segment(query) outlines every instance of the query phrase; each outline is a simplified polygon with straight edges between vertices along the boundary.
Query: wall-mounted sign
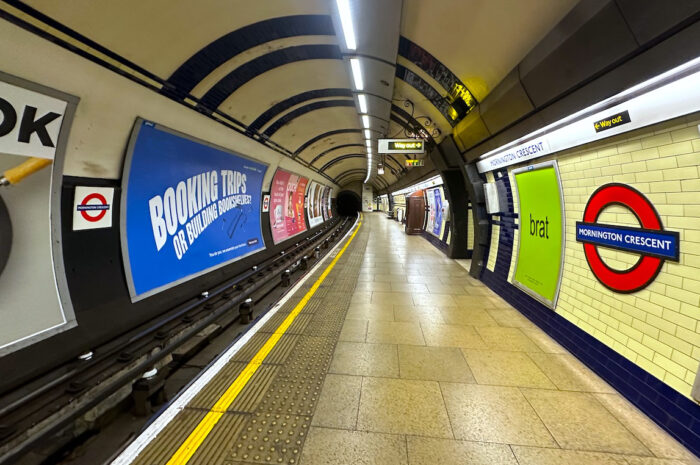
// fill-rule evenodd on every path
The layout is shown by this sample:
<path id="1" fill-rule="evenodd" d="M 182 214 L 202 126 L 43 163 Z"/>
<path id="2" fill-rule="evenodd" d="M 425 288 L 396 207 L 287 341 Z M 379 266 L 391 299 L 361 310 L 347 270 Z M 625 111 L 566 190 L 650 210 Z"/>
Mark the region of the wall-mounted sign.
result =
<path id="1" fill-rule="evenodd" d="M 604 118 L 594 122 L 593 125 L 596 133 L 614 128 L 631 122 L 630 116 L 628 111 L 623 111 Z"/>
<path id="2" fill-rule="evenodd" d="M 58 139 L 67 105 L 66 101 L 55 98 L 21 87 L 0 81 L 0 153 L 54 159 Z"/>
<path id="3" fill-rule="evenodd" d="M 82 230 L 109 228 L 112 226 L 112 208 L 114 192 L 114 188 L 107 188 L 76 186 L 75 190 L 73 216 L 73 231 Z"/>
<path id="4" fill-rule="evenodd" d="M 681 116 L 700 111 L 700 88 L 697 84 L 700 79 L 700 72 L 696 62 L 694 72 L 690 73 L 687 64 L 636 86 L 634 92 L 627 91 L 607 99 L 566 118 L 525 136 L 511 143 L 482 155 L 477 163 L 478 172 L 483 173 L 554 153 Z"/>
<path id="5" fill-rule="evenodd" d="M 403 154 L 425 153 L 425 148 L 424 141 L 420 139 L 378 139 L 378 152 L 381 153 L 392 154 L 396 153 Z"/>
<path id="6" fill-rule="evenodd" d="M 408 167 L 419 167 L 424 166 L 424 160 L 422 159 L 406 159 L 405 162 L 405 166 Z"/>
<path id="7" fill-rule="evenodd" d="M 122 184 L 121 218 L 122 250 L 129 289 L 133 301 L 139 300 L 242 258 L 265 248 L 261 231 L 260 210 L 263 177 L 267 169 L 266 165 L 188 137 L 159 125 L 138 119 L 129 143 Z"/>
<path id="8" fill-rule="evenodd" d="M 273 178 L 271 187 L 270 214 L 270 223 L 273 242 L 277 244 L 307 230 L 304 216 L 304 196 L 309 179 L 278 168 Z"/>
<path id="9" fill-rule="evenodd" d="M 270 202 L 270 195 L 268 194 L 264 194 L 263 197 L 262 212 L 266 213 L 269 212 Z"/>
<path id="10" fill-rule="evenodd" d="M 513 281 L 516 286 L 553 309 L 556 307 L 563 267 L 565 226 L 562 191 L 558 169 L 556 163 L 552 161 L 513 170 L 519 208 L 519 240 Z"/>
<path id="11" fill-rule="evenodd" d="M 655 279 L 665 260 L 679 261 L 679 232 L 664 231 L 661 220 L 653 205 L 643 194 L 630 186 L 616 183 L 611 183 L 600 187 L 592 194 L 585 208 L 583 222 L 576 222 L 576 240 L 583 243 L 584 251 L 588 264 L 596 278 L 606 287 L 616 292 L 623 293 L 635 292 L 646 287 Z M 640 260 L 630 269 L 623 271 L 612 269 L 601 259 L 597 246 L 641 254 Z M 638 228 L 597 223 L 598 219 L 603 210 L 610 205 L 621 205 L 629 209 L 642 225 Z"/>

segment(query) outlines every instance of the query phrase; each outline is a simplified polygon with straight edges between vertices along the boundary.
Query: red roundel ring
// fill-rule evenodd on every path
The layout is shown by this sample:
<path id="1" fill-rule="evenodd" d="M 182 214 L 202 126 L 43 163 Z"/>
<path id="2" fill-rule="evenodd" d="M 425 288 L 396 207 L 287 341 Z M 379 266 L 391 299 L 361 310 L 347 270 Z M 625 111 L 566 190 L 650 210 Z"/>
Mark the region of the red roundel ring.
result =
<path id="1" fill-rule="evenodd" d="M 638 219 L 642 228 L 653 230 L 662 230 L 662 224 L 659 216 L 654 207 L 642 193 L 627 185 L 615 183 L 603 185 L 593 193 L 585 208 L 583 221 L 587 223 L 595 223 L 602 212 L 606 207 L 615 204 L 627 207 Z M 586 258 L 591 269 L 596 277 L 603 285 L 612 290 L 621 293 L 629 293 L 637 291 L 647 286 L 655 278 L 665 261 L 661 258 L 645 255 L 630 269 L 621 271 L 610 268 L 600 257 L 596 245 L 585 242 L 583 246 Z"/>
<path id="2" fill-rule="evenodd" d="M 90 222 L 96 222 L 102 219 L 106 215 L 107 211 L 106 209 L 104 210 L 100 210 L 95 216 L 91 216 L 87 210 L 79 211 L 84 219 Z M 91 193 L 83 199 L 81 205 L 88 205 L 88 201 L 96 199 L 103 205 L 107 205 L 106 198 L 102 195 L 98 193 Z"/>

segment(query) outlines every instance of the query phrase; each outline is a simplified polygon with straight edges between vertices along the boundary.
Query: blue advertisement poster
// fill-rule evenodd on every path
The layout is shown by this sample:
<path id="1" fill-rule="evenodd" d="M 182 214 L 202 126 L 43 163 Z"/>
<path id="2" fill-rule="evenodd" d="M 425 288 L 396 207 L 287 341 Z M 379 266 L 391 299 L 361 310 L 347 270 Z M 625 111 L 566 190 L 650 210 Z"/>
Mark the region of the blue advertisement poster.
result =
<path id="1" fill-rule="evenodd" d="M 441 191 L 438 187 L 432 191 L 435 198 L 434 203 L 435 207 L 435 220 L 433 226 L 433 233 L 439 237 L 441 229 L 442 223 L 443 214 L 442 209 L 442 200 Z"/>
<path id="2" fill-rule="evenodd" d="M 262 184 L 267 165 L 243 157 L 189 138 L 150 122 L 138 119 L 132 134 L 124 170 L 122 185 L 121 234 L 125 270 L 132 300 L 137 301 L 251 254 L 264 248 L 260 217 Z"/>

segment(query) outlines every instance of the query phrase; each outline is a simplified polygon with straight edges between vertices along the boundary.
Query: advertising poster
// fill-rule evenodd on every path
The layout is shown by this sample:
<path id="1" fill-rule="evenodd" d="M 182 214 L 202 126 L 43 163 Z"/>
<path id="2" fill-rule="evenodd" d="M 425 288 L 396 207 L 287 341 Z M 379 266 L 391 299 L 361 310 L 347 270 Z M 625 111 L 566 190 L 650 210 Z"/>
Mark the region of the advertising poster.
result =
<path id="1" fill-rule="evenodd" d="M 321 206 L 322 214 L 324 221 L 326 221 L 330 218 L 327 206 L 328 204 L 329 199 L 330 189 L 329 187 L 323 187 L 321 199 Z"/>
<path id="2" fill-rule="evenodd" d="M 431 190 L 425 190 L 426 203 L 428 207 L 428 212 L 425 229 L 427 231 L 432 231 L 435 223 L 435 198 Z"/>
<path id="3" fill-rule="evenodd" d="M 559 290 L 563 265 L 564 248 L 564 222 L 562 191 L 556 162 L 549 162 L 518 169 L 513 171 L 519 206 L 520 229 L 514 282 L 516 286 L 553 309 L 555 308 Z"/>
<path id="4" fill-rule="evenodd" d="M 433 190 L 435 206 L 435 217 L 434 224 L 432 232 L 437 236 L 440 237 L 440 233 L 442 228 L 443 214 L 442 210 L 443 206 L 441 188 L 437 188 Z"/>
<path id="5" fill-rule="evenodd" d="M 198 141 L 150 122 L 138 119 L 132 135 L 126 159 L 122 184 L 121 237 L 125 270 L 131 295 L 133 301 L 139 300 L 264 249 L 260 218 L 262 180 L 267 169 L 266 165 Z"/>
<path id="6" fill-rule="evenodd" d="M 274 175 L 271 187 L 270 223 L 273 242 L 277 244 L 307 230 L 304 218 L 304 195 L 308 181 L 307 178 L 283 170 L 279 168 Z"/>
<path id="7" fill-rule="evenodd" d="M 331 206 L 333 190 L 332 188 L 328 187 L 328 193 L 326 206 L 327 214 L 327 219 L 331 219 L 332 217 L 332 208 Z"/>
<path id="8" fill-rule="evenodd" d="M 320 184 L 312 181 L 307 195 L 308 199 L 307 207 L 308 211 L 309 224 L 311 228 L 318 226 L 324 221 L 322 211 L 323 206 L 321 201 L 323 186 Z"/>

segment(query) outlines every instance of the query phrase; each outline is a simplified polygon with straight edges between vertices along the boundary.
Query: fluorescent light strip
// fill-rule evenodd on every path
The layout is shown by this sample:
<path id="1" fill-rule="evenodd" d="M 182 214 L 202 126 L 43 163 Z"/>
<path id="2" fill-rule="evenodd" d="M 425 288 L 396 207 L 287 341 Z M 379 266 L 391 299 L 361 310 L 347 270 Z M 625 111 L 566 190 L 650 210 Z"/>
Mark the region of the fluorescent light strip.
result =
<path id="1" fill-rule="evenodd" d="M 358 97 L 359 105 L 360 109 L 360 113 L 366 113 L 368 112 L 367 101 L 366 95 L 362 94 L 359 94 Z"/>
<path id="2" fill-rule="evenodd" d="M 371 131 L 369 129 L 365 129 L 364 132 L 364 136 L 365 134 L 366 139 L 371 139 Z M 368 142 L 370 142 L 369 140 Z"/>
<path id="3" fill-rule="evenodd" d="M 366 140 L 366 146 L 369 148 L 371 148 L 372 144 L 371 140 Z"/>
<path id="4" fill-rule="evenodd" d="M 364 88 L 362 74 L 361 66 L 358 58 L 351 58 L 350 61 L 351 67 L 354 83 L 356 90 L 363 90 Z"/>
<path id="5" fill-rule="evenodd" d="M 362 115 L 362 119 L 363 125 L 364 128 L 369 129 L 370 125 L 369 115 Z"/>
<path id="6" fill-rule="evenodd" d="M 337 4 L 347 49 L 352 50 L 356 50 L 357 47 L 355 34 L 349 0 L 337 0 Z"/>

